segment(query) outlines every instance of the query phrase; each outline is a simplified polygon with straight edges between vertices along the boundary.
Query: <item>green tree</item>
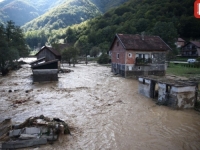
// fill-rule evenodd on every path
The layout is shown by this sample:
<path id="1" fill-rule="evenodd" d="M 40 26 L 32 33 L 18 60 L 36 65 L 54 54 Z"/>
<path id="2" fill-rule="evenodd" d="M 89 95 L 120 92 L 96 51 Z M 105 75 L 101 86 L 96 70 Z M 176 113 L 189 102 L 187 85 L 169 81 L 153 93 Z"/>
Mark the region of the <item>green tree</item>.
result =
<path id="1" fill-rule="evenodd" d="M 109 55 L 105 53 L 104 53 L 99 57 L 97 62 L 100 64 L 108 64 L 109 62 Z"/>
<path id="2" fill-rule="evenodd" d="M 76 40 L 76 36 L 73 30 L 69 27 L 66 31 L 66 41 L 69 43 L 75 43 Z"/>
<path id="3" fill-rule="evenodd" d="M 92 47 L 92 49 L 90 51 L 90 56 L 93 57 L 97 57 L 98 53 L 99 55 L 100 49 L 99 47 Z"/>
<path id="4" fill-rule="evenodd" d="M 82 36 L 76 41 L 75 46 L 76 47 L 79 49 L 80 49 L 80 55 L 85 56 L 87 56 L 88 55 L 90 50 L 92 46 L 89 42 L 88 44 L 88 37 L 85 35 Z"/>
<path id="5" fill-rule="evenodd" d="M 14 60 L 18 59 L 20 57 L 24 57 L 28 55 L 29 51 L 24 39 L 22 31 L 18 26 L 15 26 L 14 22 L 10 21 L 8 21 L 4 27 L 4 25 L 0 25 L 0 38 L 1 36 L 0 45 L 0 54 L 1 52 L 0 59 L 0 69 L 2 73 L 2 75 L 4 75 L 8 72 L 8 68 L 11 66 L 12 67 Z"/>
<path id="6" fill-rule="evenodd" d="M 78 48 L 74 47 L 70 47 L 66 49 L 64 49 L 64 51 L 62 53 L 62 60 L 64 60 L 68 62 L 70 66 L 71 62 L 72 62 L 74 67 L 75 67 L 75 64 L 77 60 L 77 55 L 78 57 L 79 52 Z"/>
<path id="7" fill-rule="evenodd" d="M 153 29 L 152 34 L 158 36 L 160 36 L 169 46 L 173 48 L 174 46 L 175 48 L 175 39 L 176 39 L 178 35 L 177 33 L 177 29 L 175 28 L 173 23 L 171 22 L 160 22 L 160 21 L 156 23 Z"/>

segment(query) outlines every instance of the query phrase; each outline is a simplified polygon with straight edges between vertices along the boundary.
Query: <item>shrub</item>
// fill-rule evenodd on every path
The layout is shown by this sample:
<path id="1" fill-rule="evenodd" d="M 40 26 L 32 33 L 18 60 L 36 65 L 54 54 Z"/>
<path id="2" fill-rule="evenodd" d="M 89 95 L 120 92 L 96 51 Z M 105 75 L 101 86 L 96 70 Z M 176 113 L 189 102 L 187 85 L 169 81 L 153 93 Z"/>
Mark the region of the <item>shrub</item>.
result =
<path id="1" fill-rule="evenodd" d="M 109 63 L 109 55 L 104 53 L 99 57 L 97 62 L 100 64 L 105 64 Z"/>

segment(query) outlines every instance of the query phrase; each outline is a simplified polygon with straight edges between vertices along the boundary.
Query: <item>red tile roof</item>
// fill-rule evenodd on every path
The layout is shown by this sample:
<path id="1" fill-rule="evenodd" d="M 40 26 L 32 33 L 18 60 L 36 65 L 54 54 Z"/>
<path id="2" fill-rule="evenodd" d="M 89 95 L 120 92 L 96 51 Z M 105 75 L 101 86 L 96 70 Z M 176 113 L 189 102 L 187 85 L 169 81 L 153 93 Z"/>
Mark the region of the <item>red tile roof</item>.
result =
<path id="1" fill-rule="evenodd" d="M 195 45 L 195 46 L 200 47 L 200 42 L 196 41 L 191 41 L 189 42 Z"/>
<path id="2" fill-rule="evenodd" d="M 127 34 L 116 34 L 115 38 L 110 48 L 111 49 L 117 37 L 118 39 L 126 50 L 153 50 L 164 51 L 171 50 L 171 48 L 158 36 L 141 35 L 135 34 L 137 35 Z"/>
<path id="3" fill-rule="evenodd" d="M 180 42 L 184 42 L 186 41 L 181 38 L 177 38 L 179 39 L 176 41 Z"/>

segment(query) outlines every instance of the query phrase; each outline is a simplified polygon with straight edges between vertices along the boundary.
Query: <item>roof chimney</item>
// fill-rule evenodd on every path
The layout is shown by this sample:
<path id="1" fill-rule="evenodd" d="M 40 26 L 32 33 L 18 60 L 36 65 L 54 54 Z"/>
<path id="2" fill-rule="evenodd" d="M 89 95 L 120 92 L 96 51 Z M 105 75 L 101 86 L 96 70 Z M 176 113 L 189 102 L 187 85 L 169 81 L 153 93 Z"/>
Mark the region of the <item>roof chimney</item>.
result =
<path id="1" fill-rule="evenodd" d="M 142 40 L 144 40 L 144 36 L 145 32 L 143 32 L 145 31 L 141 32 L 141 36 Z"/>

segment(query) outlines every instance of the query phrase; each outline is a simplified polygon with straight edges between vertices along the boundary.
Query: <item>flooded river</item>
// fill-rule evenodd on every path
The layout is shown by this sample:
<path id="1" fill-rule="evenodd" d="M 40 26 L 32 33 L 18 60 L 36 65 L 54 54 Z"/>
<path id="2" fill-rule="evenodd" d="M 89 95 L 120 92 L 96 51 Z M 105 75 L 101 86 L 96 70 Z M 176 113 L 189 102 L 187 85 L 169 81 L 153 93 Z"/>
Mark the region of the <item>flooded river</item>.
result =
<path id="1" fill-rule="evenodd" d="M 31 116 L 38 116 L 42 114 L 49 117 L 57 117 L 61 118 L 68 123 L 71 128 L 72 136 L 69 135 L 60 137 L 58 141 L 51 145 L 45 145 L 38 148 L 28 148 L 31 149 L 41 149 L 47 150 L 52 149 L 61 150 L 65 149 L 82 150 L 98 150 L 102 149 L 121 150 L 200 150 L 200 113 L 191 109 L 187 110 L 176 110 L 163 106 L 156 105 L 154 101 L 139 94 L 138 91 L 138 84 L 137 80 L 131 79 L 127 79 L 113 75 L 108 67 L 92 64 L 87 65 L 83 64 L 79 64 L 74 68 L 69 68 L 74 71 L 70 73 L 59 74 L 59 81 L 50 83 L 32 83 L 32 72 L 28 65 L 24 65 L 20 70 L 12 72 L 6 77 L 0 77 L 0 121 L 4 118 L 11 117 L 13 122 L 19 123 Z M 15 100 L 23 100 L 24 104 L 15 104 Z M 69 67 L 66 64 L 65 68 Z"/>

